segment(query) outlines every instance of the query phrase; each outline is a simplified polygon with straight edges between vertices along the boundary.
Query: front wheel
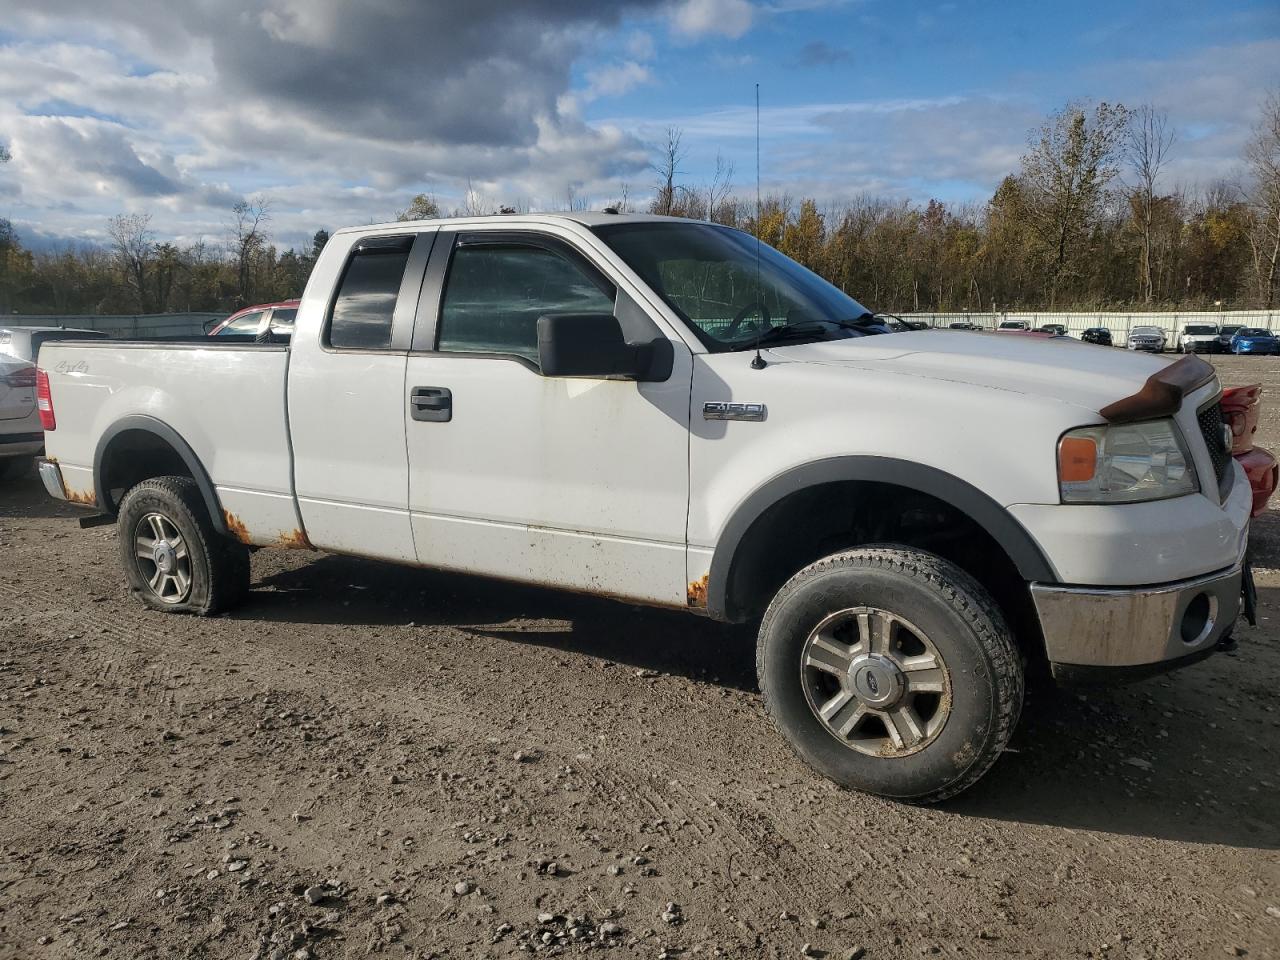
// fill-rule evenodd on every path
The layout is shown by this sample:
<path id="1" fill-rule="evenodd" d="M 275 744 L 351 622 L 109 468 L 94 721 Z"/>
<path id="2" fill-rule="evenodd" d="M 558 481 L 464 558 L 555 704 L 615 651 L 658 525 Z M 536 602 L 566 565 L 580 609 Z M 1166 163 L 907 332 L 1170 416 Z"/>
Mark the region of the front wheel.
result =
<path id="1" fill-rule="evenodd" d="M 121 559 L 130 594 L 156 610 L 207 616 L 224 611 L 242 600 L 249 589 L 250 573 L 248 548 L 217 534 L 195 481 L 187 477 L 170 476 L 148 479 L 129 490 L 121 502 L 117 520 L 117 534 Z"/>
<path id="2" fill-rule="evenodd" d="M 957 565 L 925 551 L 883 544 L 836 554 L 804 568 L 782 587 L 764 616 L 757 646 L 757 668 L 766 708 L 780 732 L 802 759 L 841 786 L 908 802 L 934 803 L 965 790 L 985 774 L 1009 741 L 1021 711 L 1024 681 L 1022 664 L 1005 619 L 988 592 Z"/>

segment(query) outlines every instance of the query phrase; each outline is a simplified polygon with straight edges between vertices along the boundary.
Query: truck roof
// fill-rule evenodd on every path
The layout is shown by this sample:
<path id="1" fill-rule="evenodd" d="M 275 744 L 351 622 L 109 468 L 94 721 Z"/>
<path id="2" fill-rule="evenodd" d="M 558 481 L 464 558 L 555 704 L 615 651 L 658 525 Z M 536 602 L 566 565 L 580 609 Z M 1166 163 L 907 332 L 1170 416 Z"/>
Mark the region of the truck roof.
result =
<path id="1" fill-rule="evenodd" d="M 482 225 L 490 226 L 496 221 L 509 221 L 516 224 L 549 226 L 569 222 L 588 227 L 617 223 L 648 222 L 709 223 L 709 221 L 694 220 L 689 218 L 636 213 L 608 213 L 601 211 L 578 211 L 570 212 L 499 214 L 478 217 L 440 218 L 406 221 L 395 221 L 359 226 L 344 227 L 334 232 L 340 234 L 378 232 L 413 225 L 429 225 L 454 228 Z"/>

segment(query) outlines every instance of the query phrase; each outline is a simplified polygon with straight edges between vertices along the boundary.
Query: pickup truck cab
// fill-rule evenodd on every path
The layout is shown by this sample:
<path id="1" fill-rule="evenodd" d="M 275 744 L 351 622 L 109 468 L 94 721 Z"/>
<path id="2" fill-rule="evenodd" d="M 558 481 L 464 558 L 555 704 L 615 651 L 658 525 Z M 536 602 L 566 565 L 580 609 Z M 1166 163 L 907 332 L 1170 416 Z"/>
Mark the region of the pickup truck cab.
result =
<path id="1" fill-rule="evenodd" d="M 116 523 L 124 578 L 137 600 L 159 610 L 203 615 L 232 608 L 249 592 L 249 548 L 316 549 L 587 592 L 760 626 L 756 659 L 767 712 L 799 755 L 836 783 L 908 801 L 937 801 L 972 785 L 1000 756 L 1018 720 L 1027 670 L 1044 670 L 1063 680 L 1142 675 L 1205 657 L 1229 636 L 1240 608 L 1251 495 L 1222 423 L 1217 379 L 1205 361 L 1102 352 L 1068 338 L 986 337 L 951 330 L 893 332 L 849 296 L 747 234 L 709 223 L 604 212 L 411 222 L 338 230 L 324 248 L 306 288 L 288 345 L 203 337 L 165 343 L 86 342 L 46 346 L 38 383 L 50 457 L 40 472 L 51 495 L 90 505 Z"/>

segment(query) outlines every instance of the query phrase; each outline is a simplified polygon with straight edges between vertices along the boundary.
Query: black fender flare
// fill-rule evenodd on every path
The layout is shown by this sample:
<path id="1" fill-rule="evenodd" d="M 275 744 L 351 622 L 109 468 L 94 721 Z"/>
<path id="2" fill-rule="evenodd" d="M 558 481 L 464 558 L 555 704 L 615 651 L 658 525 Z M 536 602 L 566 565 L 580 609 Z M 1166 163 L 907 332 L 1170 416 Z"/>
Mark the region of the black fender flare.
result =
<path id="1" fill-rule="evenodd" d="M 724 620 L 734 617 L 728 597 L 731 570 L 740 545 L 751 526 L 770 508 L 790 495 L 813 486 L 842 481 L 864 481 L 890 484 L 925 493 L 954 506 L 983 528 L 1006 552 L 1025 581 L 1053 583 L 1059 580 L 1050 562 L 1027 530 L 998 502 L 968 482 L 939 469 L 911 461 L 875 456 L 845 456 L 814 461 L 788 470 L 760 486 L 739 505 L 724 526 L 715 547 L 707 581 L 707 613 L 714 618 Z"/>
<path id="2" fill-rule="evenodd" d="M 174 428 L 154 417 L 143 415 L 131 415 L 116 421 L 101 434 L 96 447 L 93 464 L 94 485 L 99 506 L 108 515 L 115 516 L 119 505 L 112 500 L 110 491 L 105 484 L 104 465 L 106 451 L 115 437 L 127 431 L 138 431 L 152 434 L 167 443 L 180 456 L 198 487 L 215 530 L 222 535 L 230 535 L 211 479 L 195 452 Z"/>

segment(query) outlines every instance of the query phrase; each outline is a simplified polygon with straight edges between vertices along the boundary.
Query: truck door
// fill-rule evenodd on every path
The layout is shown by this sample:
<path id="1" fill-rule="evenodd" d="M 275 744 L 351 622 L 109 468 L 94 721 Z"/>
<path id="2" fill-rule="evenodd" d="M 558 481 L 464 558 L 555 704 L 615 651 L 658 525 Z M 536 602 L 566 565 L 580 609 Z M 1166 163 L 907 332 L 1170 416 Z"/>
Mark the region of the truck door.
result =
<path id="1" fill-rule="evenodd" d="M 401 399 L 414 316 L 434 231 L 366 237 L 356 242 L 333 278 L 315 277 L 307 289 L 321 289 L 325 302 L 304 301 L 302 309 L 323 314 L 317 328 L 308 323 L 308 334 L 293 339 L 288 380 L 288 406 L 297 504 L 308 538 L 315 547 L 408 562 L 417 560 L 408 515 L 408 465 L 405 444 L 406 417 Z"/>
<path id="2" fill-rule="evenodd" d="M 430 566 L 471 571 L 514 580 L 574 588 L 667 605 L 686 603 L 685 549 L 688 496 L 688 428 L 691 358 L 687 348 L 645 315 L 625 280 L 614 280 L 582 249 L 566 239 L 532 231 L 440 233 L 432 254 L 408 365 L 405 396 L 411 522 L 419 561 Z M 673 371 L 664 383 L 542 377 L 538 364 L 536 319 L 545 313 L 610 314 L 623 307 L 674 343 Z"/>

